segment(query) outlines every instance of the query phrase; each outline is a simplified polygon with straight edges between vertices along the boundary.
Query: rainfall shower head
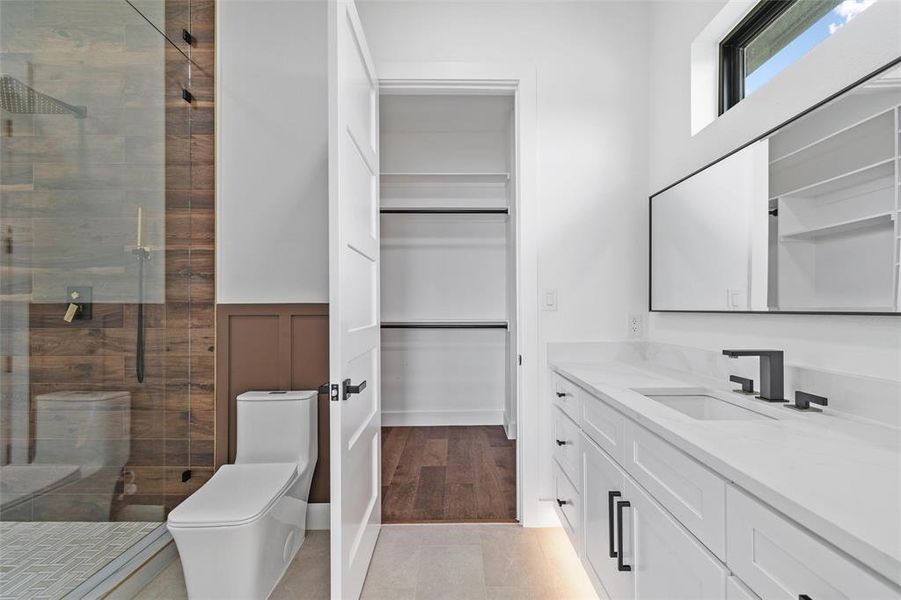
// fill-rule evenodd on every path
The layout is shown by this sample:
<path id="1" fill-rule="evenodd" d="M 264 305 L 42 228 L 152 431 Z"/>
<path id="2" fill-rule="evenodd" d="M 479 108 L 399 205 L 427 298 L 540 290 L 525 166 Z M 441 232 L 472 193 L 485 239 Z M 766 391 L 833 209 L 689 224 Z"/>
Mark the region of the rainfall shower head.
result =
<path id="1" fill-rule="evenodd" d="M 74 106 L 37 91 L 10 75 L 2 74 L 0 78 L 0 109 L 15 114 L 71 114 L 80 119 L 86 117 L 86 106 Z"/>

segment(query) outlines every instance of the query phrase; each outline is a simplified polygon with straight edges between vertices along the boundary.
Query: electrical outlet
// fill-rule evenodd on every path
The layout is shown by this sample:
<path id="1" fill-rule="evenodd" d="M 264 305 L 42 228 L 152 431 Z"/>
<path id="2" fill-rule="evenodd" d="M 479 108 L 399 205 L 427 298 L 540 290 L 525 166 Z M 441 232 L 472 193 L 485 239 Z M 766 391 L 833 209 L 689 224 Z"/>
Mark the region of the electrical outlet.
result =
<path id="1" fill-rule="evenodd" d="M 630 314 L 628 320 L 628 336 L 631 338 L 639 338 L 643 337 L 644 321 L 643 315 L 639 314 Z"/>

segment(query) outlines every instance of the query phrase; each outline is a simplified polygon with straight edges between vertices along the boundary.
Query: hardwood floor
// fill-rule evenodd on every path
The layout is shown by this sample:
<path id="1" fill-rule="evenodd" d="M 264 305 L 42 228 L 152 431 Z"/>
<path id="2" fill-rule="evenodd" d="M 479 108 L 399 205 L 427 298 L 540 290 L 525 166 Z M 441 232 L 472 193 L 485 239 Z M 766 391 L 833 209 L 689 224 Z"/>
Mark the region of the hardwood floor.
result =
<path id="1" fill-rule="evenodd" d="M 434 427 L 383 427 L 382 435 L 382 522 L 388 523 L 455 522 L 516 522 L 516 456 L 515 441 L 508 440 L 502 426 L 438 426 Z"/>

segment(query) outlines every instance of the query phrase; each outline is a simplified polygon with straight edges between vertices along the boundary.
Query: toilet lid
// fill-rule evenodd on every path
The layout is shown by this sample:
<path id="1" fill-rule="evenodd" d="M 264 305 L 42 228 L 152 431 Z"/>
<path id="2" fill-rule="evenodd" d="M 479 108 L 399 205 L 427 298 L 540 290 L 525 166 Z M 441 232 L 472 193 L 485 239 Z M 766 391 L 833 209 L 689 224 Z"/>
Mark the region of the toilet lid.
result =
<path id="1" fill-rule="evenodd" d="M 223 466 L 196 492 L 169 513 L 168 520 L 169 525 L 179 527 L 205 527 L 238 525 L 250 522 L 262 515 L 290 484 L 296 473 L 296 465 L 292 463 L 268 463 L 264 464 L 240 464 Z"/>

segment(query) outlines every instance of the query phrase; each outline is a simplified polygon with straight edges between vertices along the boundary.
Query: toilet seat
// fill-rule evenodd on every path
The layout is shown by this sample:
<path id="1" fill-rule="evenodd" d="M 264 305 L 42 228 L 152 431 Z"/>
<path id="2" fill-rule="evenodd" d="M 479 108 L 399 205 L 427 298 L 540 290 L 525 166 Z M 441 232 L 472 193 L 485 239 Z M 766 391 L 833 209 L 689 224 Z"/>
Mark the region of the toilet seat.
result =
<path id="1" fill-rule="evenodd" d="M 200 489 L 171 511 L 168 517 L 168 526 L 177 528 L 204 527 L 222 527 L 248 524 L 262 516 L 281 496 L 297 475 L 297 465 L 293 463 L 252 463 L 247 464 L 224 465 Z"/>

